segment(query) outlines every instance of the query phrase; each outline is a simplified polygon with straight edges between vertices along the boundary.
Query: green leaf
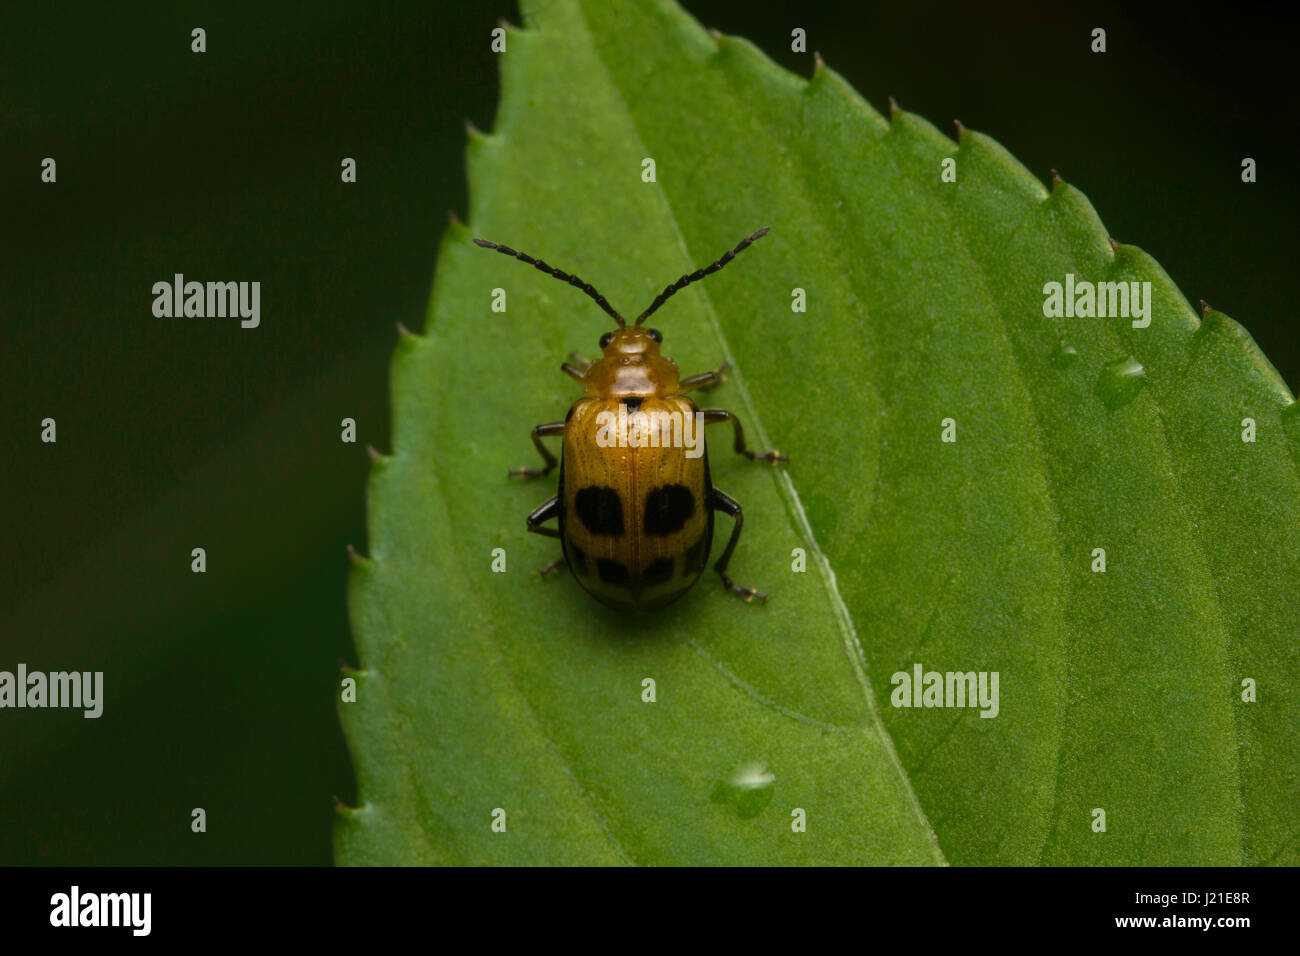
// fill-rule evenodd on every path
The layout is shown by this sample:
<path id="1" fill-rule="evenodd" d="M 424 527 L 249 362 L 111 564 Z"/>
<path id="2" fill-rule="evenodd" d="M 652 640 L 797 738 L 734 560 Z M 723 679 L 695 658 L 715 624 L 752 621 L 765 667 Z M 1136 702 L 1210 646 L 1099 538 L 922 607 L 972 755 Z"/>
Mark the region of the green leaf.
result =
<path id="1" fill-rule="evenodd" d="M 1300 590 L 1300 420 L 1289 391 L 1240 326 L 1215 311 L 1198 319 L 1157 263 L 1131 245 L 1113 246 L 1085 197 L 1064 183 L 1048 191 L 989 138 L 964 130 L 957 144 L 906 112 L 882 119 L 827 67 L 805 80 L 778 69 L 745 40 L 713 37 L 671 3 L 526 3 L 528 30 L 509 30 L 497 130 L 470 136 L 471 227 L 445 233 L 426 335 L 401 340 L 393 364 L 394 452 L 374 466 L 370 488 L 371 558 L 356 561 L 349 595 L 360 659 L 357 702 L 341 704 L 363 806 L 340 811 L 335 844 L 342 863 L 707 863 L 1210 864 L 1300 862 L 1296 597 Z M 609 320 L 580 292 L 469 242 L 474 234 L 510 244 L 591 281 L 622 311 L 636 313 L 670 280 L 711 260 L 760 225 L 773 231 L 714 277 L 677 295 L 655 318 L 685 374 L 731 361 L 735 370 L 708 401 L 737 411 L 755 448 L 780 447 L 792 460 L 780 470 L 732 456 L 726 441 L 713 441 L 712 479 L 746 507 L 732 576 L 773 595 L 765 607 L 730 598 L 711 573 L 681 602 L 642 620 L 606 611 L 565 578 L 542 581 L 534 571 L 559 553 L 557 541 L 524 534 L 523 516 L 553 492 L 553 481 L 509 482 L 505 468 L 532 462 L 531 425 L 560 419 L 580 391 L 556 366 L 574 347 L 591 355 Z M 999 673 L 999 710 L 891 707 L 892 674 L 924 670 Z M 1150 281 L 1152 320 L 1044 317 L 1045 282 Z M 792 289 L 806 290 L 808 312 L 791 312 Z M 493 548 L 506 550 L 507 573 L 491 572 Z M 507 290 L 508 312 L 490 311 L 495 288 Z M 941 180 L 943 158 L 956 158 L 956 183 Z M 943 419 L 956 421 L 956 442 L 939 440 Z M 807 833 L 791 830 L 794 808 L 806 810 Z M 792 571 L 794 548 L 807 550 L 807 572 Z M 641 181 L 645 157 L 655 159 L 657 183 Z M 643 679 L 656 681 L 656 702 L 642 702 Z M 1256 681 L 1258 701 L 1242 702 L 1245 678 Z M 1245 417 L 1256 421 L 1256 441 L 1241 440 Z M 491 829 L 495 808 L 506 811 L 506 832 Z"/>

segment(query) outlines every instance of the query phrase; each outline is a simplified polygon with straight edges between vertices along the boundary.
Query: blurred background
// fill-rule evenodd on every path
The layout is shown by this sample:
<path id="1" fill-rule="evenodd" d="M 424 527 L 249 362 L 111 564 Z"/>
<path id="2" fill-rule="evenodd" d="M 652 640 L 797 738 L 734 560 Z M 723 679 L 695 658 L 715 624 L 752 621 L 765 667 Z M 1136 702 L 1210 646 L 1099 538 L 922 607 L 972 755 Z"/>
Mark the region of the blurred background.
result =
<path id="1" fill-rule="evenodd" d="M 0 250 L 0 514 L 0 669 L 104 670 L 105 714 L 92 722 L 76 711 L 0 711 L 0 864 L 330 864 L 332 797 L 355 803 L 355 784 L 335 712 L 339 661 L 355 662 L 345 608 L 346 544 L 365 550 L 366 443 L 388 449 L 388 364 L 398 321 L 421 330 L 438 240 L 450 209 L 467 216 L 463 120 L 492 129 L 499 79 L 488 36 L 500 17 L 521 21 L 514 3 L 441 0 L 416 3 L 29 5 L 0 12 Z M 950 134 L 952 117 L 993 136 L 1044 181 L 1053 166 L 1088 195 L 1112 235 L 1152 253 L 1193 303 L 1203 297 L 1244 324 L 1293 389 L 1300 383 L 1300 340 L 1285 279 L 1300 258 L 1295 175 L 1297 95 L 1290 35 L 1243 4 L 1213 17 L 1094 3 L 1071 10 L 1045 4 L 784 3 L 685 0 L 702 24 L 749 38 L 782 64 L 808 76 L 814 48 L 881 112 L 891 95 Z M 155 319 L 151 286 L 179 271 L 197 280 L 260 280 L 262 326 L 242 331 L 236 319 Z M 807 30 L 809 54 L 789 52 L 792 28 Z M 1108 53 L 1089 53 L 1090 31 L 1107 29 Z M 357 159 L 358 182 L 340 183 L 341 158 Z M 57 445 L 40 443 L 40 421 L 57 419 Z M 191 548 L 206 548 L 207 573 L 190 573 Z M 342 418 L 357 420 L 358 444 L 340 442 Z M 57 159 L 57 184 L 40 183 L 41 160 Z M 1259 182 L 1243 185 L 1240 162 L 1255 157 Z M 190 53 L 192 28 L 207 30 L 207 53 Z M 207 834 L 190 832 L 192 808 L 206 809 Z"/>

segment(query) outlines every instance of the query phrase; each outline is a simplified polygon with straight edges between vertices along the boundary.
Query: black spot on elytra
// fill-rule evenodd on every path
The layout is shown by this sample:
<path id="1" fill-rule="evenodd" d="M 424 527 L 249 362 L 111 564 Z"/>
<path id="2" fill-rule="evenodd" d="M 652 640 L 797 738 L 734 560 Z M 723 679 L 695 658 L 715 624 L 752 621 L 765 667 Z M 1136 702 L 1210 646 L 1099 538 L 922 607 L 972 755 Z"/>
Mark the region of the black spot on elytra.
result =
<path id="1" fill-rule="evenodd" d="M 673 559 L 666 557 L 660 557 L 649 564 L 643 571 L 641 576 L 643 586 L 649 587 L 665 583 L 671 578 L 674 564 Z"/>
<path id="2" fill-rule="evenodd" d="M 635 414 L 639 409 L 645 398 L 638 396 L 627 396 L 622 398 L 622 403 L 627 407 L 629 414 Z"/>
<path id="3" fill-rule="evenodd" d="M 630 577 L 627 566 L 619 562 L 602 558 L 597 560 L 597 572 L 601 581 L 608 584 L 624 587 L 629 587 Z"/>
<path id="4" fill-rule="evenodd" d="M 587 557 L 584 551 L 579 547 L 571 542 L 569 542 L 569 560 L 575 574 L 582 576 L 587 576 L 589 572 L 587 562 Z"/>
<path id="5" fill-rule="evenodd" d="M 683 567 L 686 574 L 702 569 L 708 557 L 706 550 L 708 535 L 702 534 L 686 551 L 683 560 Z"/>
<path id="6" fill-rule="evenodd" d="M 579 518 L 589 531 L 594 534 L 611 535 L 621 535 L 624 531 L 621 500 L 614 488 L 590 486 L 578 490 L 575 497 L 575 510 Z"/>
<path id="7" fill-rule="evenodd" d="M 695 507 L 694 496 L 688 488 L 679 484 L 669 484 L 653 490 L 646 497 L 644 526 L 647 533 L 659 535 L 666 535 L 680 530 L 691 516 Z"/>

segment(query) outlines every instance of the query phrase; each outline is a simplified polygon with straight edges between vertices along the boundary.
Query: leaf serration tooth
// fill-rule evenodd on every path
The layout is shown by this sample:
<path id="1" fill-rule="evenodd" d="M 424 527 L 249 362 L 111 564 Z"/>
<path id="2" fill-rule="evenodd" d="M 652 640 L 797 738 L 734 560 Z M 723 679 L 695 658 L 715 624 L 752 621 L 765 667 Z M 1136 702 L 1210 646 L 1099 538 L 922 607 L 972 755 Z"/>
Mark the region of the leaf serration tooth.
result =
<path id="1" fill-rule="evenodd" d="M 359 665 L 355 668 L 341 657 L 338 662 L 340 675 L 347 677 L 364 678 L 369 677 L 371 672 L 366 668 Z"/>
<path id="2" fill-rule="evenodd" d="M 348 817 L 357 817 L 369 815 L 373 812 L 373 805 L 368 801 L 362 801 L 358 806 L 351 806 L 343 802 L 337 795 L 333 795 L 332 798 L 333 809 L 337 815 Z"/>

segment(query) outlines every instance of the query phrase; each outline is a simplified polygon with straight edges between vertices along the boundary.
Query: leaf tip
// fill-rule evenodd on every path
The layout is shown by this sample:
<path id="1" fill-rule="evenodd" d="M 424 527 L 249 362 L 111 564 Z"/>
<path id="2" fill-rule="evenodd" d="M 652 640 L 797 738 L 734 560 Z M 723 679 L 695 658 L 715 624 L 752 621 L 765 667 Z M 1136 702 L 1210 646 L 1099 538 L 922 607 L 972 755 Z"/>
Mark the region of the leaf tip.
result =
<path id="1" fill-rule="evenodd" d="M 1051 182 L 1052 190 L 1055 191 L 1057 187 L 1064 184 L 1064 180 L 1056 169 L 1052 167 L 1051 172 Z"/>
<path id="2" fill-rule="evenodd" d="M 709 35 L 714 41 L 717 46 L 721 47 L 725 40 L 725 35 L 715 28 L 710 27 L 708 30 Z"/>
<path id="3" fill-rule="evenodd" d="M 825 71 L 825 62 L 819 51 L 815 50 L 814 53 L 814 62 L 813 77 L 816 77 Z"/>
<path id="4" fill-rule="evenodd" d="M 967 130 L 963 123 L 958 119 L 954 118 L 953 120 L 957 133 L 957 139 L 958 143 L 963 142 L 967 134 Z"/>
<path id="5" fill-rule="evenodd" d="M 397 333 L 400 339 L 405 341 L 406 340 L 414 339 L 415 335 L 408 329 L 404 323 L 399 320 L 396 324 Z"/>
<path id="6" fill-rule="evenodd" d="M 1119 250 L 1121 243 L 1117 240 L 1112 237 L 1108 237 L 1107 241 L 1112 252 L 1116 252 Z"/>
<path id="7" fill-rule="evenodd" d="M 448 214 L 449 226 L 454 229 L 464 229 L 464 224 L 454 209 L 449 209 Z"/>
<path id="8" fill-rule="evenodd" d="M 1199 308 L 1202 319 L 1207 318 L 1210 312 L 1213 311 L 1209 303 L 1203 299 L 1199 299 Z"/>
<path id="9" fill-rule="evenodd" d="M 349 543 L 346 548 L 350 564 L 354 566 L 361 566 L 369 563 L 369 559 L 359 553 L 352 544 Z"/>
<path id="10" fill-rule="evenodd" d="M 898 103 L 894 97 L 891 94 L 888 99 L 889 105 L 889 112 L 891 120 L 902 111 Z"/>
<path id="11" fill-rule="evenodd" d="M 486 135 L 476 125 L 470 118 L 463 118 L 463 125 L 468 139 L 472 142 L 479 142 L 486 139 Z"/>

